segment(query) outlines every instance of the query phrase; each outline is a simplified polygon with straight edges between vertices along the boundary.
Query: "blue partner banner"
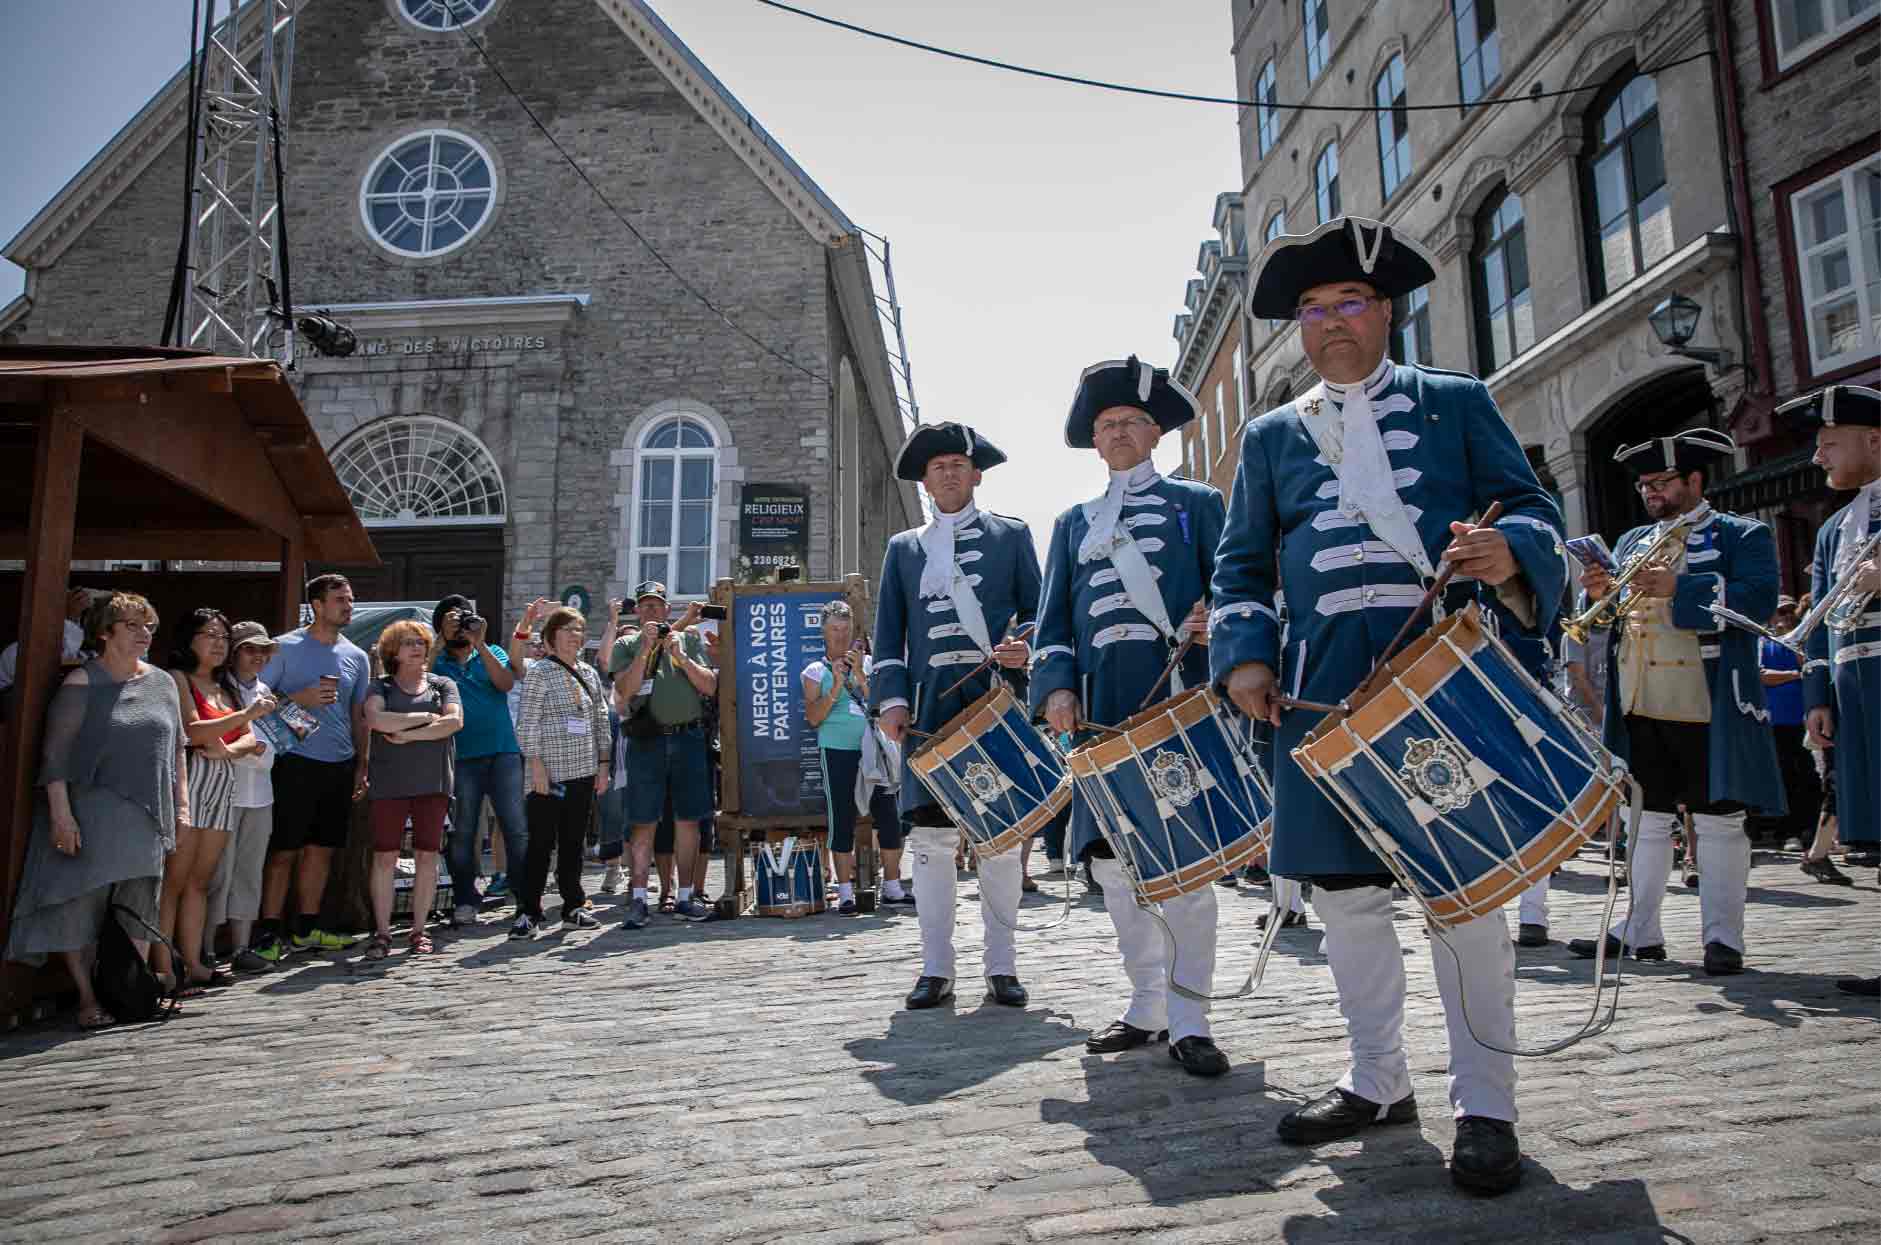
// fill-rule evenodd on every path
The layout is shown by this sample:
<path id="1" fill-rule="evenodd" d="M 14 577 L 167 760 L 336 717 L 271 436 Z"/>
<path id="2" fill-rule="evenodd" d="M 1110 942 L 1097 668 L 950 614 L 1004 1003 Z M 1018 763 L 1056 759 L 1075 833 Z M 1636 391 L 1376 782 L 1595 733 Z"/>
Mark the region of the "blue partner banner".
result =
<path id="1" fill-rule="evenodd" d="M 756 594 L 738 593 L 728 622 L 736 637 L 738 728 L 737 750 L 741 814 L 748 817 L 800 816 L 822 818 L 826 812 L 816 733 L 803 714 L 803 670 L 825 655 L 821 627 L 825 597 L 802 593 Z"/>

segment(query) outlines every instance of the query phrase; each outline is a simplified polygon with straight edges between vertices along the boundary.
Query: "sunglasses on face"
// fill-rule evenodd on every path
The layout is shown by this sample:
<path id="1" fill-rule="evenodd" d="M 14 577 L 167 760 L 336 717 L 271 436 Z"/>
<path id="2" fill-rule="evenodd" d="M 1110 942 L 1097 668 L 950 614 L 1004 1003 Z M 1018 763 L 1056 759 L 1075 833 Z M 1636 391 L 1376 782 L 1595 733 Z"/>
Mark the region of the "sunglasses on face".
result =
<path id="1" fill-rule="evenodd" d="M 1312 304 L 1300 306 L 1295 313 L 1296 320 L 1304 325 L 1321 325 L 1330 316 L 1346 319 L 1355 318 L 1377 299 L 1369 296 L 1355 296 L 1327 304 Z"/>

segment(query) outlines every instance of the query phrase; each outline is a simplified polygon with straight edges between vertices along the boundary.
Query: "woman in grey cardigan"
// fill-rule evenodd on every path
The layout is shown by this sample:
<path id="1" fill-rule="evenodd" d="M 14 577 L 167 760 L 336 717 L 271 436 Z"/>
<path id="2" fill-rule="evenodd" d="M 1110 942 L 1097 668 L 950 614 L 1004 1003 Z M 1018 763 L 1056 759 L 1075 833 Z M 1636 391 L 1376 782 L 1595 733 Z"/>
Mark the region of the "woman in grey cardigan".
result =
<path id="1" fill-rule="evenodd" d="M 39 783 L 46 796 L 37 802 L 20 889 L 14 907 L 6 958 L 38 966 L 53 954 L 61 955 L 79 993 L 79 1028 L 90 1030 L 116 1023 L 98 1004 L 91 981 L 99 933 L 110 902 L 122 905 L 153 926 L 158 918 L 158 889 L 166 855 L 174 849 L 178 823 L 188 819 L 183 732 L 175 686 L 163 672 L 143 661 L 158 617 L 143 597 L 119 592 L 91 618 L 91 646 L 101 654 L 63 679 L 48 710 Z M 125 930 L 144 952 L 145 928 L 125 921 Z"/>

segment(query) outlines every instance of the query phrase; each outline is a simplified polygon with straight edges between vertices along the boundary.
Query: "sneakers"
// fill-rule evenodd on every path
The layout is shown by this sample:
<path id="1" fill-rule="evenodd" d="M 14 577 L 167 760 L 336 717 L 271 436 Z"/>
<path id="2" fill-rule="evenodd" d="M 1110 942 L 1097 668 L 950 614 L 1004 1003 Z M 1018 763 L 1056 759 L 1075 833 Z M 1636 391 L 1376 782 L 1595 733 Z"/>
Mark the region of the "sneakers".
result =
<path id="1" fill-rule="evenodd" d="M 602 893 L 610 895 L 617 894 L 621 891 L 624 877 L 624 872 L 619 863 L 610 861 L 607 865 L 601 887 Z"/>
<path id="2" fill-rule="evenodd" d="M 900 893 L 891 895 L 884 891 L 878 899 L 878 904 L 894 906 L 900 905 L 905 906 L 912 906 L 916 903 L 913 893 L 905 888 Z"/>
<path id="3" fill-rule="evenodd" d="M 1854 879 L 1839 869 L 1827 856 L 1819 860 L 1804 859 L 1800 865 L 1801 872 L 1818 881 L 1838 885 L 1852 886 Z"/>
<path id="4" fill-rule="evenodd" d="M 857 911 L 857 905 L 855 899 L 846 899 L 841 901 L 837 909 L 839 915 L 849 916 L 856 915 Z"/>
<path id="5" fill-rule="evenodd" d="M 593 929 L 598 928 L 600 923 L 589 909 L 584 906 L 571 911 L 563 911 L 562 924 L 564 929 Z"/>
<path id="6" fill-rule="evenodd" d="M 1781 850 L 1785 852 L 1800 853 L 1805 849 L 1800 837 L 1792 836 L 1783 842 Z"/>
<path id="7" fill-rule="evenodd" d="M 468 904 L 459 904 L 454 907 L 453 916 L 453 925 L 460 928 L 474 926 L 477 922 L 478 910 L 476 906 Z"/>
<path id="8" fill-rule="evenodd" d="M 349 949 L 359 941 L 359 937 L 335 934 L 313 927 L 304 934 L 294 934 L 290 940 L 295 951 L 343 951 Z"/>
<path id="9" fill-rule="evenodd" d="M 628 914 L 622 922 L 623 928 L 634 929 L 640 929 L 645 927 L 649 920 L 649 905 L 647 899 L 642 898 L 632 900 Z"/>
<path id="10" fill-rule="evenodd" d="M 508 933 L 509 940 L 527 940 L 533 938 L 537 929 L 536 922 L 530 917 L 526 915 L 519 915 Z"/>
<path id="11" fill-rule="evenodd" d="M 285 960 L 290 953 L 288 946 L 277 934 L 272 934 L 250 949 L 252 954 L 266 965 L 271 967 Z"/>
<path id="12" fill-rule="evenodd" d="M 509 892 L 509 884 L 505 873 L 499 872 L 491 876 L 482 892 L 485 899 L 493 899 L 505 897 Z"/>
<path id="13" fill-rule="evenodd" d="M 274 966 L 251 948 L 241 948 L 235 952 L 230 961 L 230 968 L 237 973 L 250 974 L 268 971 Z"/>
<path id="14" fill-rule="evenodd" d="M 677 920 L 698 923 L 710 919 L 710 912 L 696 897 L 674 902 L 673 915 Z"/>

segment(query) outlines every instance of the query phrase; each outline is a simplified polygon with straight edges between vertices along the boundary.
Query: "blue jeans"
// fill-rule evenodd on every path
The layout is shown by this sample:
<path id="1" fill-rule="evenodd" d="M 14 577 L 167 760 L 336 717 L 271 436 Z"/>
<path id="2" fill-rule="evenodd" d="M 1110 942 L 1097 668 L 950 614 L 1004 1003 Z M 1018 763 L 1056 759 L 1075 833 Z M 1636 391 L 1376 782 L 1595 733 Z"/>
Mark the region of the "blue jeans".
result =
<path id="1" fill-rule="evenodd" d="M 599 842 L 598 857 L 603 861 L 613 861 L 623 857 L 628 829 L 625 787 L 611 787 L 598 799 L 599 827 Z"/>
<path id="2" fill-rule="evenodd" d="M 447 861 L 456 904 L 477 906 L 482 898 L 475 884 L 481 869 L 480 820 L 484 798 L 488 798 L 504 841 L 507 871 L 520 875 L 527 856 L 528 833 L 524 811 L 524 781 L 523 758 L 518 752 L 457 759 Z"/>

